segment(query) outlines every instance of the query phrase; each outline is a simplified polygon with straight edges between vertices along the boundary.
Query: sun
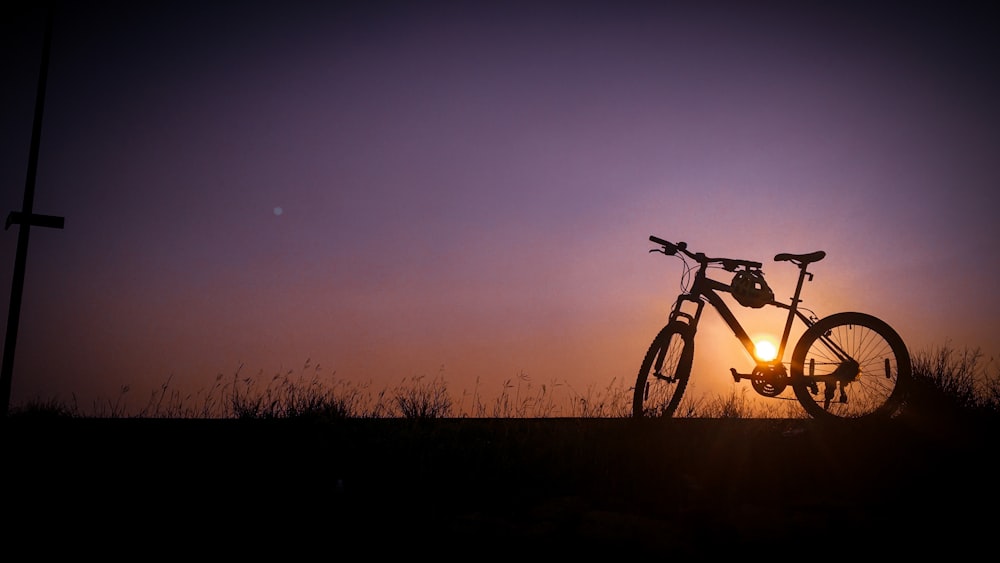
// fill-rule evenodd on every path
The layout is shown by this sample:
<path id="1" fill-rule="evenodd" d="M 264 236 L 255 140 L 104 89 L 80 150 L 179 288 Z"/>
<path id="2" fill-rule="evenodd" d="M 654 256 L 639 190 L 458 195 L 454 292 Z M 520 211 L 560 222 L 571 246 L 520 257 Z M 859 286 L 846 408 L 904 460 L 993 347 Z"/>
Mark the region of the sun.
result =
<path id="1" fill-rule="evenodd" d="M 767 362 L 774 360 L 777 356 L 777 350 L 774 344 L 768 340 L 762 340 L 757 341 L 755 344 L 755 354 L 758 359 Z"/>

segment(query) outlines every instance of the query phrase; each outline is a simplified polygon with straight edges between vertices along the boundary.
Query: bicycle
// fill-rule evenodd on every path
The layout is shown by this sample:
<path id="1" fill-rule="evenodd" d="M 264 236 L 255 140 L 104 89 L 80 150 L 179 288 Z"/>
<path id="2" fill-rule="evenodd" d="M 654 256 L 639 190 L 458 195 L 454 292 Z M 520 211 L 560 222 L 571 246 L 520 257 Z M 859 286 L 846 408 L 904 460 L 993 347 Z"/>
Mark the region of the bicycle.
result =
<path id="1" fill-rule="evenodd" d="M 807 267 L 825 258 L 825 251 L 802 254 L 780 253 L 773 258 L 777 262 L 790 262 L 799 268 L 798 280 L 793 297 L 788 303 L 777 301 L 763 276 L 762 263 L 748 260 L 708 257 L 703 253 L 689 251 L 685 242 L 673 243 L 651 235 L 648 240 L 660 246 L 649 251 L 680 257 L 685 265 L 681 293 L 672 306 L 667 323 L 654 339 L 643 360 L 634 389 L 632 412 L 635 418 L 670 417 L 675 415 L 691 376 L 695 337 L 706 303 L 718 312 L 749 354 L 754 366 L 749 374 L 729 369 L 735 381 L 749 380 L 757 394 L 774 399 L 791 387 L 795 398 L 809 415 L 817 419 L 856 419 L 893 416 L 901 408 L 912 377 L 911 360 L 903 339 L 890 325 L 875 316 L 859 312 L 840 312 L 820 319 L 811 311 L 800 306 L 804 280 L 814 280 Z M 722 297 L 725 292 L 731 294 L 741 306 L 752 308 L 773 307 L 787 309 L 787 317 L 774 359 L 762 359 L 750 337 Z M 787 365 L 783 360 L 793 325 L 797 319 L 805 325 Z M 719 269 L 735 274 L 728 285 L 708 276 L 708 269 Z M 685 256 L 698 264 L 690 287 L 684 287 L 692 269 Z"/>

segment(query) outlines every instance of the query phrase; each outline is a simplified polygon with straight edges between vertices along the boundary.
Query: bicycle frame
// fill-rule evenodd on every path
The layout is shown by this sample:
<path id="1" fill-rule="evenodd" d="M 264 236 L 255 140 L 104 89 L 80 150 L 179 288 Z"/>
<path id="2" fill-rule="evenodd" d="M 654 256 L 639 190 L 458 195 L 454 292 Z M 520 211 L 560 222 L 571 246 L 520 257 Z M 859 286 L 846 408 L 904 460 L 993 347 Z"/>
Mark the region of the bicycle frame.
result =
<path id="1" fill-rule="evenodd" d="M 677 298 L 669 317 L 671 321 L 683 318 L 696 331 L 706 301 L 715 308 L 755 362 L 759 365 L 774 365 L 782 363 L 794 321 L 797 317 L 808 329 L 816 322 L 798 309 L 802 288 L 807 275 L 812 280 L 812 274 L 806 271 L 806 266 L 801 266 L 796 288 L 790 303 L 773 300 L 765 305 L 788 310 L 788 312 L 775 359 L 770 362 L 763 362 L 757 357 L 755 344 L 719 293 L 731 293 L 731 286 L 708 277 L 706 271 L 710 262 L 699 260 L 699 266 L 690 290 Z M 685 303 L 693 303 L 696 308 L 692 314 L 682 310 Z"/>
<path id="2" fill-rule="evenodd" d="M 776 368 L 779 373 L 784 374 L 784 358 L 793 325 L 796 318 L 803 322 L 806 331 L 818 321 L 802 313 L 798 307 L 803 286 L 807 277 L 811 281 L 814 275 L 807 271 L 807 264 L 796 264 L 800 270 L 794 294 L 789 303 L 773 300 L 764 305 L 787 310 L 786 320 L 775 358 L 769 361 L 761 360 L 756 353 L 756 345 L 730 308 L 719 293 L 732 293 L 731 286 L 707 276 L 708 265 L 714 263 L 722 263 L 725 270 L 731 271 L 741 266 L 760 268 L 760 263 L 741 260 L 719 259 L 710 259 L 701 254 L 690 254 L 683 248 L 677 248 L 700 263 L 689 291 L 678 296 L 669 316 L 670 321 L 685 319 L 693 332 L 697 332 L 697 327 L 706 302 L 713 306 L 733 332 L 757 366 L 758 370 L 769 371 Z M 833 341 L 825 336 L 819 338 L 841 362 L 851 362 L 851 356 Z M 836 380 L 836 376 L 819 376 L 813 377 L 810 373 L 809 380 L 822 382 Z M 741 374 L 736 372 L 735 368 L 731 368 L 732 375 L 737 382 L 744 378 L 754 378 L 753 374 Z M 696 306 L 693 314 L 682 310 L 685 303 L 692 303 Z"/>

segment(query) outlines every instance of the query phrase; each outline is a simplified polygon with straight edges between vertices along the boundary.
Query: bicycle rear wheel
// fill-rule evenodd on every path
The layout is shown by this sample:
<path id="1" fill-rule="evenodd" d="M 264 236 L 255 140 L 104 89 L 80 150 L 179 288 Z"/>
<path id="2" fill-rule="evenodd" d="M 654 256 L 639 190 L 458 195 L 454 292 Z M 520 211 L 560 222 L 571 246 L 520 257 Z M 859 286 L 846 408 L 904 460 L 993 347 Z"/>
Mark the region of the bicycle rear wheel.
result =
<path id="1" fill-rule="evenodd" d="M 674 321 L 667 324 L 654 339 L 645 356 L 637 378 L 633 399 L 633 418 L 668 418 L 673 416 L 677 409 L 689 380 L 694 352 L 693 331 L 691 326 L 678 321 Z"/>
<path id="2" fill-rule="evenodd" d="M 912 377 L 910 356 L 902 339 L 887 323 L 871 315 L 854 312 L 833 314 L 819 321 L 805 332 L 797 343 L 792 356 L 791 381 L 796 397 L 808 414 L 817 419 L 854 419 L 891 416 L 899 410 Z"/>

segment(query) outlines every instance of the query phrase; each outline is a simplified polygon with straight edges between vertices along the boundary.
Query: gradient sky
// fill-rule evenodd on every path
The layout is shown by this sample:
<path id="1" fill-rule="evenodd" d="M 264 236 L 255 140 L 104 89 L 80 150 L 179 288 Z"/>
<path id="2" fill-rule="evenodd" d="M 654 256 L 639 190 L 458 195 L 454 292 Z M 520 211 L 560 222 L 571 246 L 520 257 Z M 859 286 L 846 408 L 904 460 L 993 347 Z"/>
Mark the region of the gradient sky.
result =
<path id="1" fill-rule="evenodd" d="M 81 407 L 116 396 L 124 384 L 137 405 L 168 379 L 176 389 L 210 388 L 217 375 L 277 373 L 319 363 L 326 376 L 390 386 L 410 377 L 443 375 L 453 390 L 499 391 L 504 381 L 524 374 L 534 383 L 562 382 L 580 394 L 634 378 L 642 356 L 679 290 L 682 262 L 647 253 L 651 233 L 712 255 L 759 260 L 778 298 L 791 297 L 796 269 L 771 260 L 779 252 L 827 251 L 803 297 L 819 317 L 843 310 L 869 311 L 895 326 L 915 354 L 948 344 L 1000 355 L 998 187 L 1000 183 L 999 21 L 963 2 L 834 4 L 713 2 L 181 2 L 68 2 L 56 11 L 34 211 L 65 217 L 65 230 L 32 229 L 11 402 L 75 395 Z M 5 3 L 0 36 L 0 175 L 2 214 L 21 208 L 45 18 L 34 3 Z M 729 367 L 751 367 L 720 318 L 710 311 L 702 322 L 694 389 L 731 390 Z M 0 236 L 0 287 L 5 315 L 17 235 L 14 228 Z M 740 308 L 751 332 L 780 332 L 782 318 Z"/>

